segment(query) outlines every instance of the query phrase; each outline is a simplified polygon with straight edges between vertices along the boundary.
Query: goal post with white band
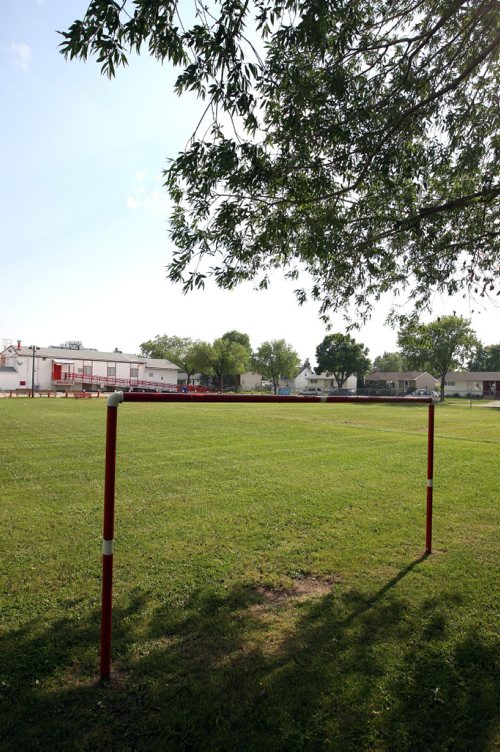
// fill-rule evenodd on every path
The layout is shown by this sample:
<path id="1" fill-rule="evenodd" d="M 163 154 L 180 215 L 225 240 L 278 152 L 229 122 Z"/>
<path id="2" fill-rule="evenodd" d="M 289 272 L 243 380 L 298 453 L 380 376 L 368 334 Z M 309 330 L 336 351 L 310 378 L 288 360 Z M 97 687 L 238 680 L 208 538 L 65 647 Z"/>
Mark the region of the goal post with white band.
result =
<path id="1" fill-rule="evenodd" d="M 410 400 L 400 397 L 297 396 L 281 395 L 236 395 L 209 393 L 166 393 L 114 392 L 109 396 L 107 404 L 105 464 L 103 541 L 102 556 L 102 598 L 100 675 L 102 680 L 109 679 L 111 667 L 112 591 L 113 569 L 114 521 L 117 427 L 118 406 L 123 402 L 177 402 L 200 403 L 216 402 L 235 403 L 288 403 L 299 404 L 332 403 L 355 403 L 359 404 L 378 403 L 401 403 L 407 406 L 417 403 L 428 404 L 426 514 L 425 555 L 430 555 L 432 548 L 433 466 L 434 462 L 434 404 L 431 397 L 417 397 Z"/>

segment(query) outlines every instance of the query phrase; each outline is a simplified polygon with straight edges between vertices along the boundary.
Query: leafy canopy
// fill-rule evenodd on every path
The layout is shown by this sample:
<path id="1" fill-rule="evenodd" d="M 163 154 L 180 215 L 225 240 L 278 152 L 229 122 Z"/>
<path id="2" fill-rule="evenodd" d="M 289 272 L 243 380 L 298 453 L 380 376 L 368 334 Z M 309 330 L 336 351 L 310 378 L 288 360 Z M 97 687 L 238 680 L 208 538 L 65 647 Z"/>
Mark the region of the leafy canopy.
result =
<path id="1" fill-rule="evenodd" d="M 223 334 L 223 339 L 238 343 L 245 347 L 250 355 L 252 351 L 249 335 L 245 333 L 240 332 L 236 330 L 232 330 Z"/>
<path id="2" fill-rule="evenodd" d="M 500 42 L 497 0 L 254 0 L 221 0 L 181 2 L 174 0 L 92 0 L 84 17 L 63 33 L 62 52 L 68 58 L 96 56 L 104 74 L 114 77 L 117 66 L 126 64 L 131 50 L 180 66 L 175 92 L 193 92 L 206 102 L 205 115 L 187 145 L 166 170 L 166 183 L 174 206 L 170 233 L 177 249 L 167 275 L 188 290 L 202 285 L 210 275 L 225 289 L 250 278 L 265 288 L 271 270 L 280 268 L 289 278 L 313 280 L 295 290 L 300 302 L 309 295 L 320 302 L 322 315 L 354 302 L 359 315 L 367 315 L 380 294 L 408 289 L 418 305 L 428 303 L 434 291 L 488 294 L 494 290 L 499 278 L 500 110 L 498 99 L 498 53 Z"/>
<path id="3" fill-rule="evenodd" d="M 315 370 L 317 374 L 324 372 L 334 375 L 339 388 L 341 388 L 350 375 L 355 374 L 362 378 L 370 369 L 371 365 L 368 355 L 368 349 L 361 343 L 356 342 L 350 335 L 336 333 L 326 336 L 316 349 L 317 366 Z"/>
<path id="4" fill-rule="evenodd" d="M 473 371 L 487 371 L 500 372 L 500 343 L 492 345 L 486 346 L 479 343 L 474 352 L 468 364 L 468 370 Z"/>
<path id="5" fill-rule="evenodd" d="M 153 340 L 149 340 L 144 342 L 140 345 L 141 355 L 152 358 L 167 359 L 186 372 L 188 384 L 192 376 L 197 372 L 203 372 L 207 366 L 207 344 L 190 338 L 185 338 L 177 336 L 161 335 L 157 335 Z"/>
<path id="6" fill-rule="evenodd" d="M 251 356 L 249 351 L 246 346 L 238 342 L 225 337 L 222 337 L 215 340 L 212 346 L 210 361 L 210 370 L 216 379 L 220 388 L 223 388 L 224 380 L 224 376 L 232 376 L 241 374 L 247 371 L 249 367 Z"/>
<path id="7" fill-rule="evenodd" d="M 401 328 L 398 337 L 398 345 L 409 368 L 422 368 L 439 377 L 441 382 L 441 399 L 444 399 L 445 378 L 448 371 L 461 367 L 465 367 L 465 363 L 478 343 L 475 332 L 471 329 L 470 322 L 462 317 L 452 316 L 443 316 L 426 325 L 414 321 Z"/>
<path id="8" fill-rule="evenodd" d="M 252 366 L 256 372 L 261 374 L 263 377 L 272 381 L 274 391 L 276 394 L 279 384 L 280 377 L 290 379 L 294 378 L 299 370 L 300 366 L 300 359 L 293 347 L 284 340 L 280 339 L 265 342 L 261 344 L 254 355 Z"/>
<path id="9" fill-rule="evenodd" d="M 373 362 L 373 369 L 382 372 L 398 372 L 403 370 L 403 361 L 400 353 L 396 352 L 390 352 L 384 351 L 383 355 L 376 357 Z"/>

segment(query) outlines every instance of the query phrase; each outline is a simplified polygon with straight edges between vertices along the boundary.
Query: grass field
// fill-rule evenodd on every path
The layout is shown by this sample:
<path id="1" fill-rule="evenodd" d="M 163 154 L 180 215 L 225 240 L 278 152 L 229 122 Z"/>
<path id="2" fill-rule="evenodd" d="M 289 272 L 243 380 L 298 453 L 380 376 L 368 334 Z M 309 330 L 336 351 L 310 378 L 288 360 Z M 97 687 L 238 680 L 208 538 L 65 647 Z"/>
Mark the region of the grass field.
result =
<path id="1" fill-rule="evenodd" d="M 497 748 L 498 658 L 498 535 L 500 484 L 500 410 L 447 405 L 436 408 L 434 554 L 423 559 L 425 532 L 426 408 L 414 406 L 162 404 L 122 405 L 119 414 L 112 681 L 98 683 L 105 400 L 0 400 L 0 750 L 11 750 L 350 750 L 492 750 Z"/>

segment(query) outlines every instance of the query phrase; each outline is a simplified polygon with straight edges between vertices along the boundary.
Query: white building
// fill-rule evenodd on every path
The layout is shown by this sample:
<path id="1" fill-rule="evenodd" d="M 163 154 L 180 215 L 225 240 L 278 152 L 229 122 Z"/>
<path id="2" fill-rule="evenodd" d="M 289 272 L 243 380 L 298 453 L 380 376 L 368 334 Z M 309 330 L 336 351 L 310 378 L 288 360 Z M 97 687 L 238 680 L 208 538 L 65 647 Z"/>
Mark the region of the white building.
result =
<path id="1" fill-rule="evenodd" d="M 293 381 L 293 388 L 295 392 L 307 391 L 315 389 L 320 389 L 325 392 L 338 387 L 335 377 L 331 374 L 324 372 L 318 375 L 311 368 L 304 368 L 296 377 Z M 357 386 L 357 377 L 351 374 L 343 384 L 341 388 L 356 390 Z"/>
<path id="2" fill-rule="evenodd" d="M 450 396 L 464 396 L 487 397 L 496 398 L 500 397 L 500 372 L 447 372 L 445 379 L 445 395 Z"/>
<path id="3" fill-rule="evenodd" d="M 138 389 L 153 389 L 159 391 L 177 389 L 179 368 L 168 360 L 156 360 L 119 352 L 112 353 L 82 348 L 75 342 L 72 347 L 41 347 L 34 350 L 18 341 L 17 346 L 9 345 L 0 352 L 0 388 L 5 391 L 29 391 L 34 383 L 35 391 L 106 391 Z"/>
<path id="4" fill-rule="evenodd" d="M 249 391 L 260 391 L 262 388 L 262 375 L 251 371 L 249 371 L 239 376 L 239 385 L 242 392 Z"/>

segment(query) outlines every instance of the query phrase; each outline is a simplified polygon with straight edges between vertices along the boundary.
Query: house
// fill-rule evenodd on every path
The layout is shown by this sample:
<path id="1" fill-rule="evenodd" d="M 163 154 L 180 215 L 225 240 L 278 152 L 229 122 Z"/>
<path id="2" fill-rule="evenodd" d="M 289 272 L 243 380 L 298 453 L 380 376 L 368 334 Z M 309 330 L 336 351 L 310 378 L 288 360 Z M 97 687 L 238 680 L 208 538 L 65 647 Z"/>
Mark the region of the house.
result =
<path id="1" fill-rule="evenodd" d="M 318 375 L 310 368 L 305 368 L 293 379 L 293 390 L 296 392 L 307 391 L 311 389 L 320 389 L 323 391 L 328 392 L 330 389 L 338 387 L 337 381 L 333 375 L 325 372 Z M 356 390 L 357 386 L 357 377 L 351 374 L 342 386 L 343 388 Z"/>
<path id="2" fill-rule="evenodd" d="M 439 381 L 429 373 L 425 371 L 390 372 L 374 371 L 365 378 L 365 386 L 369 389 L 386 389 L 395 393 L 405 393 L 414 391 L 418 389 L 436 390 Z"/>
<path id="3" fill-rule="evenodd" d="M 500 372 L 447 372 L 445 379 L 445 395 L 450 396 L 468 396 L 500 398 Z"/>
<path id="4" fill-rule="evenodd" d="M 249 371 L 244 373 L 239 376 L 239 384 L 241 391 L 245 392 L 250 391 L 260 391 L 262 388 L 262 375 L 251 371 Z"/>
<path id="5" fill-rule="evenodd" d="M 34 348 L 23 346 L 19 340 L 17 346 L 9 345 L 0 353 L 0 388 L 4 390 L 29 391 L 34 383 L 35 390 L 44 391 L 106 391 L 140 389 L 168 390 L 177 388 L 178 378 L 178 367 L 166 360 L 156 360 L 119 352 L 102 352 L 81 347 L 81 343 L 68 343 L 59 347 L 46 347 Z"/>

